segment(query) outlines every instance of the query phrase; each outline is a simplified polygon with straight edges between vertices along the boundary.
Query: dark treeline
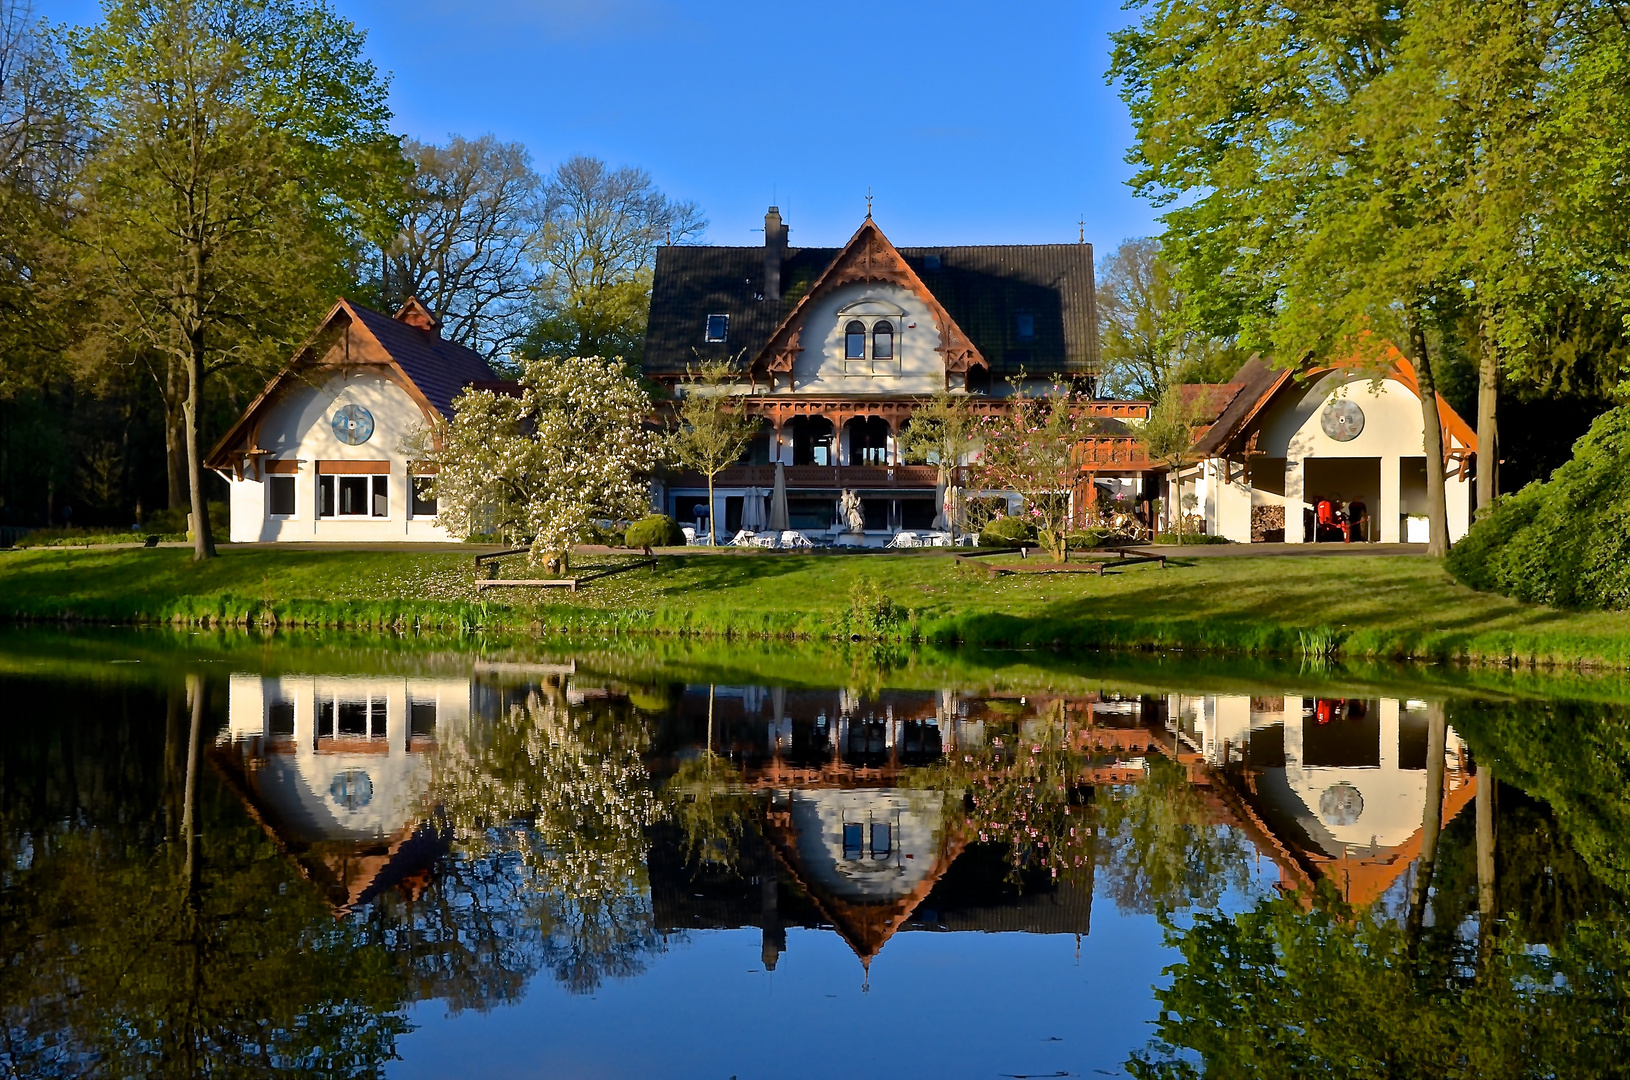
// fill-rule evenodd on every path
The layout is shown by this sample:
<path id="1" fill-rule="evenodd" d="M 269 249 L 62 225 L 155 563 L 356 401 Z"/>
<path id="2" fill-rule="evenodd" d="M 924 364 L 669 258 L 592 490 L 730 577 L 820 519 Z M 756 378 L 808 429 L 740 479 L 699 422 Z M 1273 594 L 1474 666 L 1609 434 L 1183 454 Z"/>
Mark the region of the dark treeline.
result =
<path id="1" fill-rule="evenodd" d="M 444 321 L 443 334 L 503 363 L 511 353 L 601 355 L 638 360 L 655 246 L 695 239 L 707 226 L 695 204 L 666 198 L 644 171 L 577 156 L 540 175 L 526 147 L 487 136 L 427 144 L 395 134 L 387 101 L 389 82 L 364 56 L 365 34 L 321 0 L 106 0 L 99 24 L 75 28 L 36 21 L 25 0 L 0 0 L 0 525 L 183 528 L 185 517 L 224 489 L 199 466 L 202 455 L 341 295 L 390 312 L 416 294 Z M 200 556 L 214 550 L 206 528 L 195 538 Z"/>

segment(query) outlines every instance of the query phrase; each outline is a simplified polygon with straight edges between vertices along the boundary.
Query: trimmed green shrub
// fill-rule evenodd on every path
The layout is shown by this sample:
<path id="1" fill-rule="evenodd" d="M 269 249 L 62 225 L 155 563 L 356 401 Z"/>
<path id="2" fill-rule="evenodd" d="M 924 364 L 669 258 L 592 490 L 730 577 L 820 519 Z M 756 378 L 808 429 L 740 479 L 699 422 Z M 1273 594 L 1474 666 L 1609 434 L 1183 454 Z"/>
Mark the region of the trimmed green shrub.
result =
<path id="1" fill-rule="evenodd" d="M 673 518 L 662 514 L 651 514 L 629 525 L 625 533 L 625 544 L 630 547 L 663 547 L 684 546 L 685 538 L 680 527 Z"/>
<path id="2" fill-rule="evenodd" d="M 1022 518 L 1014 517 L 1002 517 L 991 520 L 979 534 L 979 547 L 1013 547 L 1036 542 L 1036 530 L 1029 522 Z"/>
<path id="3" fill-rule="evenodd" d="M 1498 499 L 1480 515 L 1468 534 L 1452 548 L 1446 566 L 1457 579 L 1471 587 L 1558 607 L 1588 609 L 1621 609 L 1630 606 L 1630 406 L 1605 412 L 1575 444 L 1573 458 L 1556 470 L 1549 481 L 1532 483 L 1516 494 Z"/>

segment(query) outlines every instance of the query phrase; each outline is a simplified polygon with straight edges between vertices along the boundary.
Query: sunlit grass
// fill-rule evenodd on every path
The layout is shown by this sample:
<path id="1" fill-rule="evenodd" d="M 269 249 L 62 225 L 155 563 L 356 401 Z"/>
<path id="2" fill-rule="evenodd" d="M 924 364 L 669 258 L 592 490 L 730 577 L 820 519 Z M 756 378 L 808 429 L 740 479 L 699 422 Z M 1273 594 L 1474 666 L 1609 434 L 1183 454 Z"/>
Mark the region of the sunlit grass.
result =
<path id="1" fill-rule="evenodd" d="M 993 578 L 942 553 L 819 555 L 764 553 L 662 555 L 657 571 L 641 569 L 595 582 L 576 594 L 555 590 L 475 590 L 476 571 L 469 553 L 360 550 L 227 550 L 216 560 L 194 565 L 185 550 L 18 551 L 0 554 L 0 614 L 18 618 L 419 629 L 500 628 L 600 633 L 649 632 L 816 639 L 891 638 L 997 645 L 1211 650 L 1297 657 L 1312 640 L 1345 657 L 1470 658 L 1485 661 L 1630 666 L 1630 615 L 1561 612 L 1467 589 L 1451 580 L 1438 561 L 1420 557 L 1243 557 L 1173 560 L 1166 569 L 1142 565 L 1106 575 L 1025 574 Z M 602 555 L 579 560 L 578 571 L 618 560 Z"/>

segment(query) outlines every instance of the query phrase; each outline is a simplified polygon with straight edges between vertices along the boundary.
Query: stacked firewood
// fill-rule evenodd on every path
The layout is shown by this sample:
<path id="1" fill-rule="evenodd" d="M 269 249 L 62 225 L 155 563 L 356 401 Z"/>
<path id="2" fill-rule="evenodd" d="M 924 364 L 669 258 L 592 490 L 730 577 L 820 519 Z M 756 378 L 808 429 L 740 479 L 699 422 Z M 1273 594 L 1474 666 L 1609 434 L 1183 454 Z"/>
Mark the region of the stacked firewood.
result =
<path id="1" fill-rule="evenodd" d="M 1253 542 L 1283 542 L 1285 538 L 1285 510 L 1283 506 L 1253 506 L 1251 512 L 1251 538 Z"/>

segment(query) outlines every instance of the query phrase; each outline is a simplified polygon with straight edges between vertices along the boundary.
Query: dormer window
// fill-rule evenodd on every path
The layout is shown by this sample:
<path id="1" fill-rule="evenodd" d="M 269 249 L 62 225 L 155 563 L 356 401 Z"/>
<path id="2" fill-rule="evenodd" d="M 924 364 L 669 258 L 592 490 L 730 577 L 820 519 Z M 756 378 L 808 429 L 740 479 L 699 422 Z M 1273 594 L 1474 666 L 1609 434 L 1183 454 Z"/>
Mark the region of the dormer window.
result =
<path id="1" fill-rule="evenodd" d="M 705 340 L 710 343 L 722 343 L 727 340 L 729 320 L 729 314 L 708 314 L 706 322 Z"/>
<path id="2" fill-rule="evenodd" d="M 900 374 L 899 345 L 896 339 L 908 317 L 898 304 L 874 298 L 865 298 L 838 309 L 838 324 L 843 336 L 843 373 L 849 377 L 892 377 Z"/>
<path id="3" fill-rule="evenodd" d="M 1035 319 L 1032 313 L 1021 312 L 1016 315 L 1018 340 L 1029 341 L 1034 340 L 1035 334 Z"/>

